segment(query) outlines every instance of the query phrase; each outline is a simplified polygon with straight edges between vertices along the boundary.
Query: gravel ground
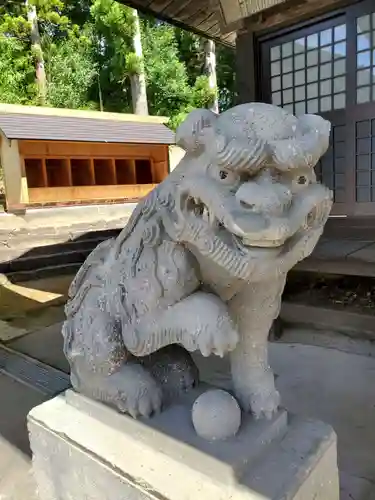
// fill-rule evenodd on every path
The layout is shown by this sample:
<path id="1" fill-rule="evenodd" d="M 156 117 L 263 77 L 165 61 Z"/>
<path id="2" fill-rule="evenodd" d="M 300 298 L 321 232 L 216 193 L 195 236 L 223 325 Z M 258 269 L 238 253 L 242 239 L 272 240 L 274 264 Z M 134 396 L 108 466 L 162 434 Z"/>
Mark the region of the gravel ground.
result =
<path id="1" fill-rule="evenodd" d="M 371 278 L 350 276 L 344 277 L 320 277 L 300 276 L 289 280 L 284 293 L 284 298 L 294 301 L 334 308 L 351 310 L 357 312 L 363 311 L 367 314 L 375 314 L 375 279 Z"/>

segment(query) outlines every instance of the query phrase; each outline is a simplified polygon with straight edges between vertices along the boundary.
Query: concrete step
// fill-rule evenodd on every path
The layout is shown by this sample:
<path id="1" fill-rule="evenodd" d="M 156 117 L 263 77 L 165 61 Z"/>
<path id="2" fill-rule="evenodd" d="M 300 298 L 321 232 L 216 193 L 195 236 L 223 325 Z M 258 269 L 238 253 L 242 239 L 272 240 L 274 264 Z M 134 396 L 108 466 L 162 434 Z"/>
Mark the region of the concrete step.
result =
<path id="1" fill-rule="evenodd" d="M 19 248 L 24 249 L 33 248 L 39 246 L 43 246 L 50 245 L 72 241 L 79 239 L 89 239 L 96 238 L 99 234 L 108 238 L 117 235 L 123 227 L 122 225 L 118 227 L 114 226 L 100 226 L 90 227 L 78 225 L 50 228 L 44 228 L 34 229 L 31 231 L 27 230 L 16 230 L 11 232 L 0 229 L 0 249 L 11 250 Z"/>
<path id="2" fill-rule="evenodd" d="M 74 274 L 94 248 L 104 240 L 117 236 L 126 224 L 131 212 L 129 208 L 115 219 L 110 217 L 106 220 L 105 213 L 108 209 L 104 207 L 104 212 L 96 215 L 97 219 L 84 220 L 89 214 L 89 209 L 50 212 L 46 213 L 35 214 L 27 220 L 13 220 L 19 223 L 11 228 L 9 224 L 5 224 L 4 221 L 10 222 L 6 217 L 0 218 L 0 274 L 4 274 L 12 282 L 26 281 L 48 277 L 58 274 Z M 36 227 L 35 222 L 44 222 Z M 120 209 L 116 207 L 110 210 L 119 210 Z M 85 215 L 82 221 L 80 215 Z"/>
<path id="3" fill-rule="evenodd" d="M 4 374 L 40 392 L 46 396 L 52 397 L 62 392 L 70 387 L 70 383 L 69 376 L 65 373 L 30 357 L 5 346 L 0 346 L 0 373 Z"/>
<path id="4" fill-rule="evenodd" d="M 19 215 L 0 213 L 0 228 L 7 231 L 26 230 L 32 231 L 37 228 L 50 228 L 74 225 L 78 223 L 83 224 L 87 227 L 93 226 L 100 223 L 113 227 L 114 224 L 124 226 L 137 204 L 125 203 L 126 204 L 94 205 L 35 209 L 27 210 L 25 214 Z"/>
<path id="5" fill-rule="evenodd" d="M 95 249 L 98 244 L 107 239 L 118 236 L 120 229 L 110 229 L 112 230 L 90 232 L 85 234 L 78 239 L 54 244 L 36 246 L 32 248 L 26 249 L 17 247 L 9 248 L 0 248 L 0 274 L 4 274 L 8 279 L 14 283 L 45 278 L 62 274 L 75 274 L 89 254 Z"/>
<path id="6" fill-rule="evenodd" d="M 30 247 L 30 242 L 25 241 L 23 245 L 0 246 L 0 272 L 5 272 L 1 270 L 1 265 L 14 260 L 21 260 L 33 258 L 38 256 L 55 255 L 61 254 L 67 251 L 92 249 L 96 247 L 100 242 L 110 238 L 115 237 L 119 234 L 119 230 L 108 230 L 104 231 L 97 231 L 83 234 L 73 239 L 65 239 L 61 238 L 61 241 L 57 240 L 41 240 L 36 245 L 34 241 Z"/>
<path id="7" fill-rule="evenodd" d="M 0 264 L 0 273 L 5 274 L 8 278 L 10 274 L 19 272 L 36 270 L 44 267 L 59 266 L 72 263 L 83 262 L 95 247 L 95 246 L 89 244 L 89 248 L 64 251 L 63 253 L 52 253 L 15 259 L 7 263 Z"/>
<path id="8" fill-rule="evenodd" d="M 30 281 L 47 278 L 55 276 L 64 275 L 73 275 L 77 273 L 83 262 L 82 260 L 77 262 L 71 262 L 66 264 L 52 265 L 47 267 L 43 267 L 29 270 L 22 271 L 12 272 L 6 274 L 7 278 L 13 283 L 17 283 Z"/>

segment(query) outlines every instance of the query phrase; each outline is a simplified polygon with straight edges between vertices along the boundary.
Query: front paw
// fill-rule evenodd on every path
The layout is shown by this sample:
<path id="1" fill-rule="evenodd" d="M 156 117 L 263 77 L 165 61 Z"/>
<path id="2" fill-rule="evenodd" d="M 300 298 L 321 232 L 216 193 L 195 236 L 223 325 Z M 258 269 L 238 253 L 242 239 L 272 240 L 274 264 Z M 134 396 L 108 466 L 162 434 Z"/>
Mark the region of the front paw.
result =
<path id="1" fill-rule="evenodd" d="M 252 394 L 250 398 L 250 410 L 253 415 L 255 419 L 259 419 L 264 418 L 268 420 L 271 420 L 277 412 L 280 404 L 280 393 L 275 389 L 268 393 L 259 392 L 261 393 Z"/>
<path id="2" fill-rule="evenodd" d="M 229 325 L 227 327 L 214 329 L 206 329 L 201 332 L 200 333 L 197 338 L 197 348 L 199 349 L 203 356 L 207 357 L 212 354 L 222 357 L 227 353 L 233 351 L 237 345 L 239 338 L 237 331 Z"/>
<path id="3" fill-rule="evenodd" d="M 252 381 L 247 387 L 242 386 L 235 391 L 238 399 L 244 411 L 251 412 L 255 419 L 259 419 L 264 418 L 268 420 L 272 419 L 277 412 L 280 404 L 280 395 L 274 385 L 274 378 L 271 371 L 267 371 L 265 372 L 253 374 Z"/>
<path id="4" fill-rule="evenodd" d="M 148 417 L 155 413 L 160 412 L 162 404 L 162 390 L 158 383 L 153 378 L 143 367 L 137 364 L 129 364 L 122 367 L 119 371 L 111 376 L 112 389 L 116 387 L 112 402 L 118 409 L 121 413 L 127 413 L 134 418 L 141 417 Z"/>

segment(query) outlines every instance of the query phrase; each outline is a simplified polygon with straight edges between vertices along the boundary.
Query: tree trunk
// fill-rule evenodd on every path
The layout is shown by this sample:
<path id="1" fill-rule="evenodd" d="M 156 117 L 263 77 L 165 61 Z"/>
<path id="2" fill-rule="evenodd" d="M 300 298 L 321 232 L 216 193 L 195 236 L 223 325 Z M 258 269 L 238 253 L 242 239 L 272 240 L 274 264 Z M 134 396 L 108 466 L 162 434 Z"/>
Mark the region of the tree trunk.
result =
<path id="1" fill-rule="evenodd" d="M 215 92 L 215 97 L 210 107 L 210 109 L 216 113 L 220 112 L 219 111 L 218 99 L 217 88 L 216 63 L 216 54 L 215 43 L 211 40 L 206 40 L 204 44 L 205 62 L 205 71 L 208 77 L 209 85 L 210 89 Z"/>
<path id="2" fill-rule="evenodd" d="M 41 46 L 40 33 L 39 34 L 38 20 L 36 8 L 34 5 L 30 5 L 28 0 L 25 1 L 27 12 L 27 17 L 31 27 L 31 32 L 30 36 L 31 40 L 31 46 L 34 58 L 35 58 L 36 72 L 36 81 L 38 89 L 38 95 L 40 104 L 44 105 L 46 103 L 47 93 L 47 87 L 43 53 Z"/>
<path id="3" fill-rule="evenodd" d="M 137 10 L 133 10 L 134 20 L 133 50 L 141 63 L 139 71 L 130 75 L 131 87 L 133 110 L 134 114 L 141 115 L 148 115 L 148 107 L 147 98 L 146 85 L 143 61 L 143 55 L 141 39 L 140 24 Z"/>

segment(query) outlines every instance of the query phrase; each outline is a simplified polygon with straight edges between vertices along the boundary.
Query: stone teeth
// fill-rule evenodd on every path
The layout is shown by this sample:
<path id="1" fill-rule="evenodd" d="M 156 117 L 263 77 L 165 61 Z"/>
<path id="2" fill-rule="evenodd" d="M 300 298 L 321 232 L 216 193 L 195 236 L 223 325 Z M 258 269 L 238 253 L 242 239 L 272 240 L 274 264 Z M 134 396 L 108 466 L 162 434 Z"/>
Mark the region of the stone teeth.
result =
<path id="1" fill-rule="evenodd" d="M 202 216 L 205 221 L 209 222 L 210 216 L 209 217 L 209 212 L 206 206 L 204 206 L 203 212 Z"/>
<path id="2" fill-rule="evenodd" d="M 214 227 L 216 223 L 217 220 L 215 216 L 213 211 L 209 210 L 208 209 L 209 219 L 209 223 L 211 227 Z"/>

